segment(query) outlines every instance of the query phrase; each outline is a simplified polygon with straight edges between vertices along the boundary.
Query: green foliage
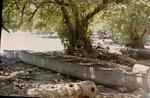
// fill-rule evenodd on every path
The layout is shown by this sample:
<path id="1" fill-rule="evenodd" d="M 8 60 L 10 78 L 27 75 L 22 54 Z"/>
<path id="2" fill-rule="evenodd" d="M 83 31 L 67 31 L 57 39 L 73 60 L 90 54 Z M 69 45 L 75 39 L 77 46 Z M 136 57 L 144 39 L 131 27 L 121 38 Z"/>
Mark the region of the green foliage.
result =
<path id="1" fill-rule="evenodd" d="M 69 41 L 70 43 L 69 39 L 70 41 L 71 39 L 70 40 L 71 36 L 69 32 L 68 27 L 62 23 L 58 25 L 60 25 L 61 26 L 57 26 L 56 29 L 61 40 L 62 44 L 63 44 L 65 49 L 67 49 L 70 45 Z"/>
<path id="2" fill-rule="evenodd" d="M 100 18 L 102 18 L 106 21 L 104 22 L 107 23 L 109 28 L 113 31 L 114 35 L 119 36 L 120 42 L 121 40 L 124 44 L 128 39 L 129 42 L 132 32 L 134 37 L 134 35 L 138 35 L 140 38 L 145 31 L 148 32 L 149 32 L 150 24 L 150 4 L 149 0 L 132 0 L 125 4 L 115 5 L 111 5 L 109 9 L 108 9 L 102 13 L 100 13 L 104 16 Z"/>
<path id="3" fill-rule="evenodd" d="M 8 28 L 14 30 L 23 29 L 21 30 L 30 29 L 47 30 L 48 30 L 55 25 L 59 24 L 61 19 L 62 19 L 62 14 L 60 10 L 60 5 L 48 2 L 48 0 L 36 0 L 38 1 L 32 0 L 5 0 L 3 6 L 4 4 L 3 13 L 3 24 Z M 97 5 L 96 3 L 100 1 L 101 0 L 93 0 L 88 2 L 85 0 L 72 0 L 75 7 L 71 6 L 66 7 L 68 12 L 69 12 L 69 19 L 70 17 L 73 24 L 74 22 L 73 16 L 74 17 L 72 13 L 73 10 L 71 9 L 75 9 L 78 13 L 79 12 L 80 19 L 84 17 L 86 15 L 91 11 L 93 10 L 91 9 Z M 38 7 L 38 9 L 32 19 L 30 19 L 32 16 L 34 12 Z M 25 6 L 24 11 L 23 8 L 24 6 Z M 43 2 L 47 2 L 48 3 L 43 3 Z M 39 6 L 40 6 L 39 9 L 38 6 Z M 22 11 L 22 9 L 23 10 L 23 14 Z M 21 24 L 21 29 L 20 27 Z M 33 2 L 30 2 L 31 1 Z M 24 19 L 21 19 L 22 18 Z"/>
<path id="4" fill-rule="evenodd" d="M 61 39 L 61 40 L 65 47 L 67 49 L 71 47 L 71 49 L 74 48 L 73 50 L 78 50 L 82 49 L 89 52 L 93 49 L 91 43 L 88 37 L 92 36 L 92 28 L 93 17 L 99 12 L 106 8 L 109 3 L 112 3 L 117 1 L 121 2 L 124 0 L 6 0 L 4 1 L 3 18 L 3 25 L 8 28 L 15 31 L 18 30 L 35 30 L 47 32 L 52 30 L 53 31 L 57 31 Z M 88 48 L 86 47 L 91 48 L 91 49 L 86 49 Z M 79 49 L 76 48 L 81 48 Z"/>

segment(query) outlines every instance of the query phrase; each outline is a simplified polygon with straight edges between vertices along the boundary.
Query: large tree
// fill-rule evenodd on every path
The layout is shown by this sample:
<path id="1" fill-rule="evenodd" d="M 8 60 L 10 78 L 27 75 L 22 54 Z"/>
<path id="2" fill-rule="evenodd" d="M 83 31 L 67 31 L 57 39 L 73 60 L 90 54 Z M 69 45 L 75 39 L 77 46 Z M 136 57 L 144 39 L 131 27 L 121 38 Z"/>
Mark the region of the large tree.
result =
<path id="1" fill-rule="evenodd" d="M 150 4 L 149 0 L 130 0 L 129 2 L 125 4 L 121 4 L 114 7 L 115 6 L 110 7 L 109 9 L 105 10 L 103 14 L 105 21 L 111 28 L 115 35 L 119 36 L 122 42 L 125 43 L 126 43 L 126 45 L 131 47 L 134 48 L 144 48 L 144 43 L 143 39 L 144 39 L 146 34 L 150 33 Z"/>
<path id="2" fill-rule="evenodd" d="M 4 26 L 12 30 L 17 30 L 19 29 L 24 30 L 28 29 L 29 30 L 34 29 L 50 31 L 52 29 L 58 32 L 62 42 L 64 45 L 68 53 L 71 54 L 75 53 L 75 51 L 78 51 L 87 53 L 91 53 L 93 52 L 92 43 L 91 45 L 90 35 L 91 33 L 89 29 L 89 25 L 93 18 L 96 14 L 104 9 L 111 3 L 119 3 L 123 1 L 124 0 L 5 0 L 4 5 L 4 13 L 3 17 L 4 19 L 4 23 L 3 21 Z"/>

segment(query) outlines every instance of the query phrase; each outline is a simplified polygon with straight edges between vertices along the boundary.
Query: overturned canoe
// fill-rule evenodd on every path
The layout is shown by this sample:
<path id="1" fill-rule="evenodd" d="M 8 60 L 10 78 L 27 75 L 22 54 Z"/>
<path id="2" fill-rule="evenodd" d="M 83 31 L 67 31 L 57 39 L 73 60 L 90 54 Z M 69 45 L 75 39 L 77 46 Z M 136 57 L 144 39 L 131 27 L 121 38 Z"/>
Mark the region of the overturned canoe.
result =
<path id="1" fill-rule="evenodd" d="M 124 71 L 126 70 L 121 70 L 114 67 L 107 67 L 107 62 L 101 62 L 100 60 L 93 60 L 93 61 L 92 64 L 87 61 L 91 60 L 92 61 L 91 59 L 83 58 L 82 62 L 78 61 L 73 62 L 73 60 L 71 59 L 75 58 L 70 56 L 68 57 L 63 56 L 63 58 L 58 56 L 59 57 L 56 57 L 52 55 L 44 55 L 40 53 L 33 53 L 26 51 L 18 51 L 14 53 L 11 52 L 13 51 L 3 51 L 6 53 L 16 56 L 17 53 L 17 57 L 22 61 L 29 64 L 35 65 L 39 67 L 47 69 L 64 74 L 81 79 L 86 80 L 91 80 L 98 84 L 101 84 L 109 86 L 122 86 L 126 87 L 130 89 L 145 88 L 143 89 L 149 90 L 150 88 L 150 78 L 149 76 L 134 74 L 130 72 Z M 113 66 L 114 63 L 112 63 L 108 66 Z M 82 59 L 80 56 L 79 59 Z M 93 62 L 97 62 L 97 63 L 96 64 Z M 100 61 L 98 62 L 96 61 Z M 78 63 L 75 63 L 76 62 Z M 117 67 L 117 64 L 116 65 Z"/>

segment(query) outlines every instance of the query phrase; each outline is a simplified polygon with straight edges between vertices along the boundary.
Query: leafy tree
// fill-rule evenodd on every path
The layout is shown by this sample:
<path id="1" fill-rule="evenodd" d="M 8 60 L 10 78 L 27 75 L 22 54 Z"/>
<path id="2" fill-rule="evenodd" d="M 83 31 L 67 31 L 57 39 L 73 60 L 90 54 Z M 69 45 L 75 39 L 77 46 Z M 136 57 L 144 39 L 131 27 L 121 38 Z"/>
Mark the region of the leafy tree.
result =
<path id="1" fill-rule="evenodd" d="M 4 14 L 3 15 L 4 23 L 3 21 L 4 26 L 10 29 L 15 30 L 19 30 L 17 29 L 24 30 L 31 30 L 33 29 L 45 31 L 50 31 L 52 27 L 53 28 L 58 32 L 62 42 L 64 44 L 65 48 L 67 51 L 67 53 L 72 54 L 76 52 L 74 51 L 79 51 L 83 53 L 92 53 L 93 51 L 92 45 L 91 43 L 90 36 L 92 32 L 89 28 L 89 26 L 92 21 L 94 16 L 99 12 L 106 8 L 110 3 L 114 2 L 119 3 L 123 1 L 124 0 L 5 0 L 4 5 L 5 8 L 3 10 Z"/>
<path id="2" fill-rule="evenodd" d="M 115 34 L 115 35 L 120 36 L 120 38 L 123 43 L 127 43 L 126 45 L 131 47 L 134 48 L 144 48 L 144 41 L 143 43 L 144 35 L 145 35 L 149 32 L 150 24 L 150 4 L 149 0 L 130 0 L 128 3 L 124 4 L 118 4 L 120 5 L 109 7 L 111 8 L 106 10 L 101 14 L 103 14 L 105 21 L 109 26 Z"/>

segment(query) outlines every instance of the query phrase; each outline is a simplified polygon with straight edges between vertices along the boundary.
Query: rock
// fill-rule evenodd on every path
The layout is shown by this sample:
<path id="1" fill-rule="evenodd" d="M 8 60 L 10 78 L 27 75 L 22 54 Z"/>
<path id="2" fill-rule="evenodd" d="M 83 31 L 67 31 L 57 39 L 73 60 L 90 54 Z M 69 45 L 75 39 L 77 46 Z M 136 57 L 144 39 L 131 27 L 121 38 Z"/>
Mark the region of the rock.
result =
<path id="1" fill-rule="evenodd" d="M 135 64 L 133 67 L 132 71 L 133 73 L 137 73 L 150 76 L 150 67 L 140 64 Z"/>
<path id="2" fill-rule="evenodd" d="M 5 80 L 9 79 L 8 78 L 7 76 L 1 76 L 0 74 L 0 81 Z"/>
<path id="3" fill-rule="evenodd" d="M 27 91 L 27 95 L 36 97 L 49 98 L 95 98 L 96 95 L 98 91 L 95 84 L 93 82 L 89 81 L 83 81 L 81 82 L 73 83 L 57 84 L 54 85 L 50 84 L 41 85 L 39 88 L 34 88 L 30 89 Z"/>

